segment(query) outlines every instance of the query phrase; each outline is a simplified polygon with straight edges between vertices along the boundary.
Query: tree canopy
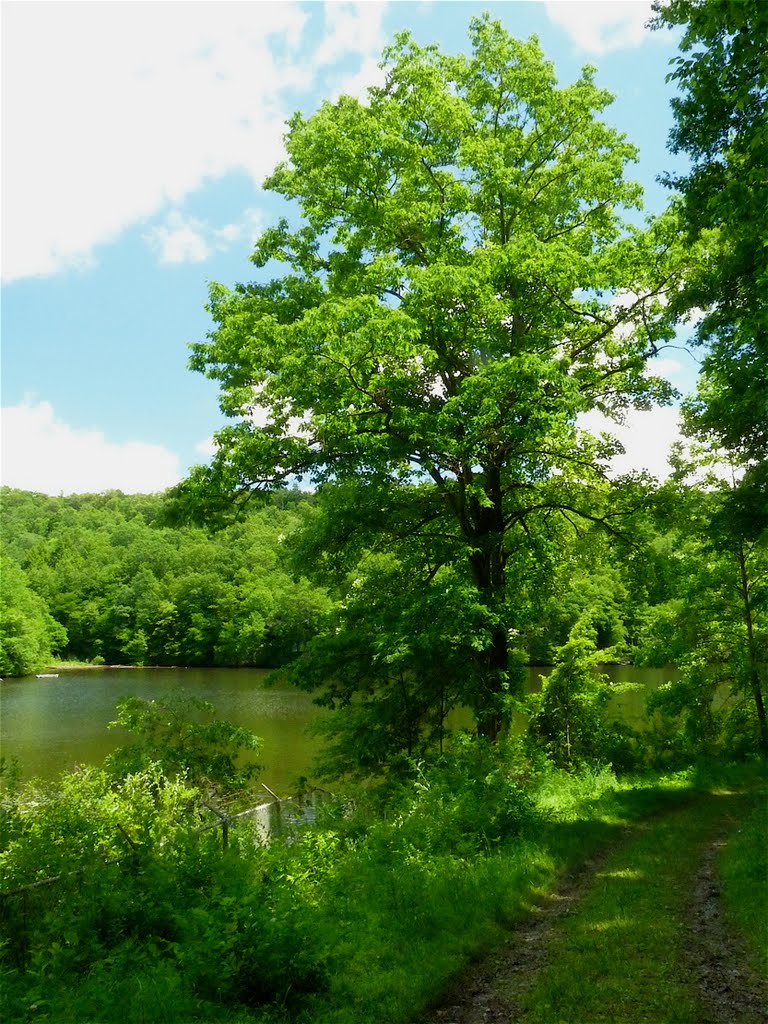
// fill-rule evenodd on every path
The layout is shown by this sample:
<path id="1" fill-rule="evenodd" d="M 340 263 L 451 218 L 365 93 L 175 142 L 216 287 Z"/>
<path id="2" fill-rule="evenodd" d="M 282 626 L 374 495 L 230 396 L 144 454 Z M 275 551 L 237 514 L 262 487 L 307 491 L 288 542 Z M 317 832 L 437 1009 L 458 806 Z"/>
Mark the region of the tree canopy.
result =
<path id="1" fill-rule="evenodd" d="M 768 74 L 768 7 L 760 0 L 658 0 L 656 26 L 685 26 L 680 51 L 669 77 L 681 90 L 672 103 L 675 119 L 669 148 L 691 158 L 686 172 L 667 176 L 667 183 L 680 194 L 681 226 L 701 256 L 690 269 L 676 306 L 683 312 L 693 309 L 701 316 L 696 328 L 696 340 L 706 347 L 696 394 L 686 405 L 688 431 L 727 450 L 730 456 L 748 468 L 749 498 L 745 487 L 741 502 L 750 501 L 753 529 L 768 526 L 768 312 Z"/>
<path id="2" fill-rule="evenodd" d="M 217 434 L 218 451 L 211 465 L 197 469 L 176 495 L 180 503 L 196 490 L 210 497 L 279 488 L 292 478 L 355 486 L 369 520 L 378 517 L 380 530 L 428 537 L 435 566 L 451 566 L 465 574 L 490 615 L 482 655 L 485 682 L 472 701 L 480 717 L 497 717 L 494 698 L 506 685 L 509 625 L 503 612 L 509 535 L 556 511 L 596 518 L 596 501 L 582 499 L 585 485 L 603 486 L 601 463 L 611 445 L 578 429 L 578 416 L 593 408 L 617 416 L 632 405 L 666 400 L 670 387 L 646 374 L 646 362 L 669 337 L 661 309 L 678 277 L 672 224 L 663 219 L 644 229 L 635 225 L 642 189 L 624 176 L 636 148 L 600 118 L 611 99 L 588 66 L 573 84 L 560 87 L 536 40 L 516 41 L 500 24 L 482 16 L 470 22 L 470 55 L 449 56 L 402 33 L 384 54 L 385 85 L 370 89 L 366 103 L 346 95 L 288 123 L 287 160 L 265 184 L 299 207 L 295 226 L 284 219 L 262 234 L 252 258 L 257 267 L 283 273 L 266 283 L 211 288 L 209 309 L 216 325 L 207 342 L 193 346 L 192 367 L 221 382 L 221 407 L 235 422 Z"/>
<path id="3" fill-rule="evenodd" d="M 0 597 L 6 606 L 0 640 L 0 675 L 25 674 L 49 662 L 54 652 L 61 658 L 124 664 L 243 665 L 276 666 L 294 658 L 331 605 L 324 592 L 281 566 L 280 553 L 301 517 L 295 508 L 271 507 L 253 511 L 244 521 L 212 536 L 200 528 L 171 529 L 158 524 L 163 506 L 162 496 L 108 494 L 53 497 L 3 488 L 0 492 L 0 521 L 9 563 L 3 563 Z M 295 506 L 296 496 L 288 492 L 279 501 Z M 11 652 L 23 650 L 30 652 L 21 659 Z M 309 497 L 298 497 L 306 506 Z"/>

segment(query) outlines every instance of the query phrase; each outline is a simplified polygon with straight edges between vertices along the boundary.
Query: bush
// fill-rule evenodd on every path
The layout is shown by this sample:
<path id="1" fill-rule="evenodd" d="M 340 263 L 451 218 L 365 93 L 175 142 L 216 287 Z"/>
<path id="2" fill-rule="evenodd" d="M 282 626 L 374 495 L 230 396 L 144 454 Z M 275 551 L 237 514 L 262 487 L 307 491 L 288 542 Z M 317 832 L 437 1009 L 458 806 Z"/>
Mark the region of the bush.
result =
<path id="1" fill-rule="evenodd" d="M 104 992 L 94 979 L 137 995 L 144 990 L 143 964 L 169 994 L 168 1016 L 156 1008 L 149 1019 L 175 1020 L 216 1019 L 198 1009 L 204 1004 L 289 1006 L 324 987 L 324 966 L 317 940 L 316 912 L 295 884 L 292 863 L 303 855 L 286 847 L 263 848 L 244 824 L 231 832 L 229 849 L 224 854 L 218 829 L 198 834 L 197 791 L 182 779 L 168 780 L 155 768 L 116 782 L 104 771 L 94 769 L 63 776 L 55 787 L 29 786 L 4 799 L 0 882 L 4 914 L 0 926 L 0 956 L 8 984 L 6 1019 L 25 1020 L 27 1007 L 34 1004 L 50 1013 L 49 1019 L 124 1021 L 122 1008 L 101 1009 Z M 57 874 L 62 877 L 53 883 L 30 888 L 31 884 Z"/>
<path id="2" fill-rule="evenodd" d="M 515 767 L 511 752 L 518 749 L 511 744 L 494 746 L 482 737 L 459 736 L 455 738 L 450 753 L 418 768 L 412 794 L 400 816 L 400 828 L 414 846 L 434 854 L 441 853 L 468 854 L 489 851 L 523 832 L 536 818 L 532 799 L 521 787 L 515 775 Z"/>
<path id="3" fill-rule="evenodd" d="M 243 797 L 261 769 L 260 765 L 246 759 L 250 753 L 261 750 L 261 740 L 249 730 L 218 718 L 214 706 L 205 700 L 175 693 L 172 697 L 156 700 L 147 700 L 137 697 L 125 697 L 117 703 L 118 718 L 110 724 L 110 728 L 120 727 L 134 734 L 135 742 L 119 748 L 107 757 L 105 765 L 112 774 L 118 777 L 145 770 L 148 765 L 156 765 L 170 778 L 182 777 L 191 781 L 203 797 L 229 803 L 238 797 Z"/>

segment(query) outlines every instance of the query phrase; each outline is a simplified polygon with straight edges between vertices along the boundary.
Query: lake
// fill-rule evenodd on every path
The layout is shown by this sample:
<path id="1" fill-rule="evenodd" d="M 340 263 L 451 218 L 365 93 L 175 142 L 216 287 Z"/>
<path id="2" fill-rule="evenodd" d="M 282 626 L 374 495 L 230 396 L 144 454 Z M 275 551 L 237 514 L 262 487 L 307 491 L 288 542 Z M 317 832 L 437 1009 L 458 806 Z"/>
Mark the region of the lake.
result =
<path id="1" fill-rule="evenodd" d="M 281 796 L 294 793 L 299 776 L 308 775 L 320 740 L 307 734 L 307 726 L 323 712 L 312 703 L 312 696 L 287 685 L 265 687 L 266 670 L 205 668 L 117 669 L 60 670 L 57 678 L 35 678 L 7 679 L 0 683 L 0 754 L 18 759 L 24 776 L 49 778 L 80 763 L 96 763 L 126 739 L 124 733 L 106 728 L 115 717 L 115 702 L 125 695 L 153 699 L 181 691 L 212 702 L 222 718 L 252 730 L 265 741 L 259 760 L 265 767 L 260 778 Z M 606 666 L 604 670 L 614 682 L 638 682 L 650 689 L 677 675 L 673 669 L 637 669 L 630 666 Z M 615 716 L 636 726 L 641 721 L 646 693 L 637 691 L 615 696 Z M 529 687 L 535 691 L 546 668 L 529 669 Z"/>

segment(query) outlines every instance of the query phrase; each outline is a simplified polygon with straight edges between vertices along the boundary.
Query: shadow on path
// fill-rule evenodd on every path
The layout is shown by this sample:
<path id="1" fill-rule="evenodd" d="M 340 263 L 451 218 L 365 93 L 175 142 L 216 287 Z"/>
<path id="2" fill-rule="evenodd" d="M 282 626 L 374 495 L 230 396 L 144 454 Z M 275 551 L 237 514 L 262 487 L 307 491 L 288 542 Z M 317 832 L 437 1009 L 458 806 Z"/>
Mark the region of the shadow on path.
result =
<path id="1" fill-rule="evenodd" d="M 768 1024 L 768 985 L 747 968 L 744 952 L 725 926 L 714 864 L 719 846 L 744 816 L 748 798 L 738 794 L 695 794 L 683 804 L 678 791 L 661 814 L 635 824 L 626 824 L 647 805 L 647 796 L 631 792 L 620 796 L 617 822 L 569 823 L 551 826 L 560 848 L 580 845 L 594 852 L 576 869 L 563 876 L 556 891 L 545 898 L 528 919 L 514 929 L 505 945 L 463 974 L 441 1006 L 419 1019 L 424 1024 L 640 1024 L 683 1024 Z M 642 980 L 625 995 L 623 988 L 629 970 Z M 552 978 L 543 1000 L 537 1004 L 540 981 Z M 584 913 L 583 904 L 592 903 L 591 916 Z M 589 992 L 587 1003 L 579 998 Z"/>

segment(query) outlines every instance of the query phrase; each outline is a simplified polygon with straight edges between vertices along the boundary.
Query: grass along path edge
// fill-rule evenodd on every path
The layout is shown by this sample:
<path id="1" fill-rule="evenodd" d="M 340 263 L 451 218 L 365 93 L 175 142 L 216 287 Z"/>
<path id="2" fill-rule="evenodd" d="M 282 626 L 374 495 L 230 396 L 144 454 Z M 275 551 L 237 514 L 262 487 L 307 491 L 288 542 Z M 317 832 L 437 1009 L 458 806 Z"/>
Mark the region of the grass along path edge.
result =
<path id="1" fill-rule="evenodd" d="M 748 959 L 712 909 L 719 901 L 714 880 L 714 861 L 720 843 L 749 813 L 755 795 L 722 791 L 699 794 L 687 805 L 624 830 L 624 840 L 598 853 L 574 874 L 564 877 L 558 891 L 548 897 L 531 919 L 516 929 L 509 942 L 472 974 L 450 1000 L 428 1018 L 431 1024 L 670 1024 L 746 1024 L 768 1021 L 765 982 L 749 970 Z"/>

